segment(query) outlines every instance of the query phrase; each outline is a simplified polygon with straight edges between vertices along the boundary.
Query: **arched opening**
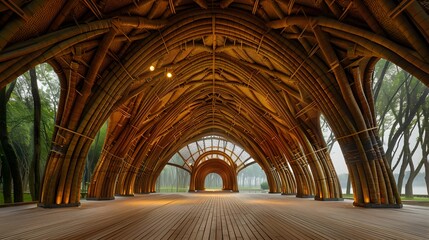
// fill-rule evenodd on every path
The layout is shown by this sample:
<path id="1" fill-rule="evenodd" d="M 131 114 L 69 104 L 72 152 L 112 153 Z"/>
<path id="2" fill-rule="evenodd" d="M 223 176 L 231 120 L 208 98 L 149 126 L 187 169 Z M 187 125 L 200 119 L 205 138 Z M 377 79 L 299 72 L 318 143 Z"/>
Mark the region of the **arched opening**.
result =
<path id="1" fill-rule="evenodd" d="M 340 147 L 331 128 L 323 115 L 320 115 L 320 128 L 324 139 L 326 143 L 326 152 L 331 156 L 333 167 L 338 176 L 339 182 L 340 182 L 341 190 L 343 194 L 347 194 L 346 197 L 351 197 L 351 194 L 353 194 L 353 189 L 352 189 L 347 166 L 345 161 L 344 156 Z"/>
<path id="2" fill-rule="evenodd" d="M 215 173 L 209 173 L 205 178 L 204 183 L 204 187 L 205 191 L 219 191 L 224 189 L 224 186 L 222 178 L 219 174 Z"/>
<path id="3" fill-rule="evenodd" d="M 255 163 L 251 164 L 241 170 L 240 170 L 237 177 L 239 191 L 242 193 L 263 193 L 268 192 L 268 183 L 267 178 L 265 173 L 262 169 L 259 164 Z"/>
<path id="4" fill-rule="evenodd" d="M 377 130 L 384 148 L 387 163 L 393 174 L 399 193 L 411 198 L 414 194 L 421 195 L 425 195 L 429 192 L 428 187 L 429 180 L 426 179 L 423 172 L 425 164 L 424 160 L 427 155 L 428 146 L 423 140 L 426 134 L 425 122 L 428 118 L 427 108 L 428 104 L 427 97 L 429 93 L 429 89 L 421 82 L 409 73 L 395 64 L 384 59 L 381 59 L 375 64 L 370 85 L 374 100 L 374 111 L 376 115 L 377 125 Z M 322 115 L 320 120 L 322 132 L 339 178 L 343 193 L 346 197 L 350 197 L 353 192 L 348 170 L 344 160 L 344 156 L 334 134 L 326 120 Z"/>
<path id="5" fill-rule="evenodd" d="M 86 162 L 85 163 L 85 167 L 82 181 L 81 192 L 82 197 L 86 198 L 86 196 L 91 179 L 94 172 L 96 168 L 98 161 L 100 158 L 103 151 L 103 147 L 106 137 L 108 122 L 106 122 L 100 129 L 96 135 L 96 136 L 89 149 Z"/>
<path id="6" fill-rule="evenodd" d="M 191 174 L 191 178 L 189 192 L 197 192 L 206 190 L 205 182 L 208 175 L 214 173 L 220 176 L 222 180 L 222 190 L 226 190 L 234 192 L 238 192 L 237 179 L 235 167 L 234 165 L 229 165 L 227 162 L 220 159 L 210 159 L 200 163 L 196 165 Z"/>
<path id="7" fill-rule="evenodd" d="M 41 180 L 51 148 L 52 142 L 52 135 L 56 132 L 55 125 L 59 103 L 59 99 L 61 88 L 58 76 L 50 64 L 44 63 L 35 66 L 28 71 L 18 77 L 4 88 L 0 90 L 0 165 L 1 172 L 0 187 L 2 191 L 0 203 L 7 203 L 29 201 L 38 201 L 40 194 L 40 190 Z"/>
<path id="8" fill-rule="evenodd" d="M 384 59 L 380 59 L 375 66 L 375 70 L 372 79 L 372 86 L 374 97 L 374 105 L 380 139 L 384 147 L 386 160 L 394 176 L 399 193 L 407 198 L 413 198 L 414 195 L 427 195 L 429 192 L 429 162 L 427 161 L 429 152 L 429 142 L 427 141 L 429 134 L 428 122 L 429 116 L 429 88 L 417 78 L 399 66 Z"/>
<path id="9" fill-rule="evenodd" d="M 156 192 L 188 192 L 189 189 L 190 173 L 181 168 L 171 165 L 166 165 L 159 176 L 156 182 Z"/>

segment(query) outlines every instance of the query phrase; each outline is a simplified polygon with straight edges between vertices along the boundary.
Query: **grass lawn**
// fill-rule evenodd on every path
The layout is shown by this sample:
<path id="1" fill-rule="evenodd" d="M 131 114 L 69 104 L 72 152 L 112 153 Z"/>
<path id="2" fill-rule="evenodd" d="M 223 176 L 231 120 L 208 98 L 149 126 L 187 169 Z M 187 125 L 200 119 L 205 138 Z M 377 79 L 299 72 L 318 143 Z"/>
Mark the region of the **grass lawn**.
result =
<path id="1" fill-rule="evenodd" d="M 410 205 L 414 205 L 419 206 L 429 207 L 429 196 L 416 196 L 412 198 L 408 198 L 404 196 L 401 196 L 402 204 Z M 353 200 L 353 194 L 343 194 L 343 198 L 345 199 L 349 199 Z"/>
<path id="2" fill-rule="evenodd" d="M 24 202 L 31 202 L 32 200 L 30 193 L 24 193 Z M 4 204 L 4 199 L 3 194 L 4 193 L 0 192 L 0 204 Z M 13 200 L 13 195 L 12 198 Z"/>
<path id="3" fill-rule="evenodd" d="M 408 198 L 404 196 L 402 196 L 401 199 L 403 200 L 407 200 L 422 201 L 428 201 L 429 203 L 429 197 L 416 197 Z"/>

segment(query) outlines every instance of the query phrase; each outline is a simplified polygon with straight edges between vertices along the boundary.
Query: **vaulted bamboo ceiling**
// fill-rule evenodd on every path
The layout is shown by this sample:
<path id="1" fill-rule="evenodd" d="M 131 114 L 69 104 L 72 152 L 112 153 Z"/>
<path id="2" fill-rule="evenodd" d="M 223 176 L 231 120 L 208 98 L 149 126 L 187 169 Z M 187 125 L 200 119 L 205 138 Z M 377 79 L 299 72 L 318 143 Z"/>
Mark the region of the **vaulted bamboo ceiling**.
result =
<path id="1" fill-rule="evenodd" d="M 73 0 L 69 1 L 49 0 L 17 1 L 3 0 L 0 4 L 0 81 L 1 88 L 31 67 L 44 62 L 50 63 L 59 75 L 62 88 L 56 133 L 47 173 L 56 176 L 45 180 L 44 186 L 51 186 L 53 190 L 45 190 L 45 203 L 69 204 L 79 200 L 76 188 L 83 171 L 82 163 L 92 139 L 105 120 L 110 117 L 109 134 L 104 150 L 113 159 L 127 160 L 128 165 L 155 178 L 174 153 L 188 144 L 205 136 L 219 135 L 245 148 L 263 168 L 265 172 L 286 171 L 288 164 L 296 164 L 295 179 L 304 176 L 309 179 L 296 179 L 299 185 L 304 185 L 298 192 L 336 198 L 341 191 L 331 183 L 324 187 L 316 182 L 323 178 L 336 179 L 329 157 L 325 155 L 325 145 L 319 129 L 319 118 L 322 113 L 330 124 L 340 143 L 351 171 L 356 170 L 354 174 L 356 201 L 360 203 L 396 203 L 394 184 L 377 178 L 391 178 L 384 163 L 370 168 L 367 160 L 385 161 L 377 137 L 371 90 L 371 76 L 377 59 L 384 58 L 396 63 L 429 86 L 429 5 L 427 1 L 361 0 L 212 0 L 139 0 L 135 1 L 91 0 Z M 287 191 L 286 174 L 281 180 L 269 179 L 272 189 Z M 123 169 L 100 160 L 99 169 Z M 310 164 L 312 173 L 300 167 Z M 56 165 L 60 159 L 68 159 L 64 164 Z M 378 184 L 389 186 L 380 188 Z"/>

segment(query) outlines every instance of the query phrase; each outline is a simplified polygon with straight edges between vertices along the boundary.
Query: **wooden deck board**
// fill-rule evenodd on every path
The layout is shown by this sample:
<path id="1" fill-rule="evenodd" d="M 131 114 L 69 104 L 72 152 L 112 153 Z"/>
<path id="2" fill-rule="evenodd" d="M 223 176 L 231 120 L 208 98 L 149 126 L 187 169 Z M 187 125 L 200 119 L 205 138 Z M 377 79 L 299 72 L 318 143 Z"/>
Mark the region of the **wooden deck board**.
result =
<path id="1" fill-rule="evenodd" d="M 140 195 L 130 198 L 118 198 L 114 201 L 82 201 L 82 206 L 78 208 L 44 209 L 28 205 L 0 209 L 0 239 L 426 239 L 429 234 L 429 208 L 405 205 L 403 209 L 369 209 L 352 207 L 351 201 L 339 202 L 324 202 L 278 195 L 257 194 L 199 193 L 197 194 L 162 194 Z"/>

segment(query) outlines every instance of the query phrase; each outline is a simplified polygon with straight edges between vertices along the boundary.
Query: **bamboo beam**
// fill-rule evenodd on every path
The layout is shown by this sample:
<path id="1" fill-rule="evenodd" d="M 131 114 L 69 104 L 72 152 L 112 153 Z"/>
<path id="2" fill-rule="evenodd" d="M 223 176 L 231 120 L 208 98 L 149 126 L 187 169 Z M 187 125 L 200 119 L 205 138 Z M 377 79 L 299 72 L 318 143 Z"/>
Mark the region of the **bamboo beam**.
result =
<path id="1" fill-rule="evenodd" d="M 233 0 L 222 0 L 220 3 L 220 7 L 223 9 L 228 8 L 230 4 L 231 4 L 235 1 Z"/>
<path id="2" fill-rule="evenodd" d="M 259 0 L 254 0 L 253 9 L 252 10 L 252 14 L 255 15 L 257 10 L 258 10 L 259 6 Z"/>
<path id="3" fill-rule="evenodd" d="M 169 0 L 169 7 L 172 14 L 176 14 L 175 6 L 174 5 L 174 1 L 173 0 Z"/>
<path id="4" fill-rule="evenodd" d="M 336 6 L 335 0 L 324 0 L 326 5 L 327 5 L 330 10 L 334 15 L 337 19 L 339 19 L 342 13 L 341 12 L 341 11 L 337 5 Z"/>
<path id="5" fill-rule="evenodd" d="M 57 15 L 49 27 L 49 32 L 57 30 L 62 23 L 69 14 L 76 6 L 79 2 L 79 0 L 70 0 L 66 2 L 62 9 Z"/>
<path id="6" fill-rule="evenodd" d="M 0 0 L 4 5 L 15 13 L 19 16 L 24 20 L 27 22 L 28 22 L 28 18 L 29 18 L 25 12 L 17 5 L 12 1 L 8 0 Z"/>
<path id="7" fill-rule="evenodd" d="M 72 116 L 68 125 L 70 129 L 74 129 L 78 123 L 78 119 L 82 112 L 86 102 L 91 92 L 92 87 L 96 79 L 99 70 L 102 64 L 110 46 L 114 39 L 116 35 L 117 31 L 116 29 L 112 29 L 109 33 L 106 34 L 100 43 L 99 47 L 90 65 L 90 68 L 86 76 L 81 92 L 81 96 L 77 100 L 74 105 L 75 110 Z"/>
<path id="8" fill-rule="evenodd" d="M 393 18 L 395 18 L 402 12 L 410 5 L 415 1 L 413 0 L 403 0 L 401 3 L 388 13 L 389 18 L 395 19 Z"/>
<path id="9" fill-rule="evenodd" d="M 194 2 L 198 4 L 201 8 L 205 9 L 209 8 L 208 7 L 206 0 L 194 0 Z"/>
<path id="10" fill-rule="evenodd" d="M 408 12 L 408 16 L 413 19 L 413 21 L 417 26 L 417 27 L 422 34 L 425 38 L 428 43 L 429 39 L 429 15 L 418 2 L 414 1 L 406 10 Z"/>

